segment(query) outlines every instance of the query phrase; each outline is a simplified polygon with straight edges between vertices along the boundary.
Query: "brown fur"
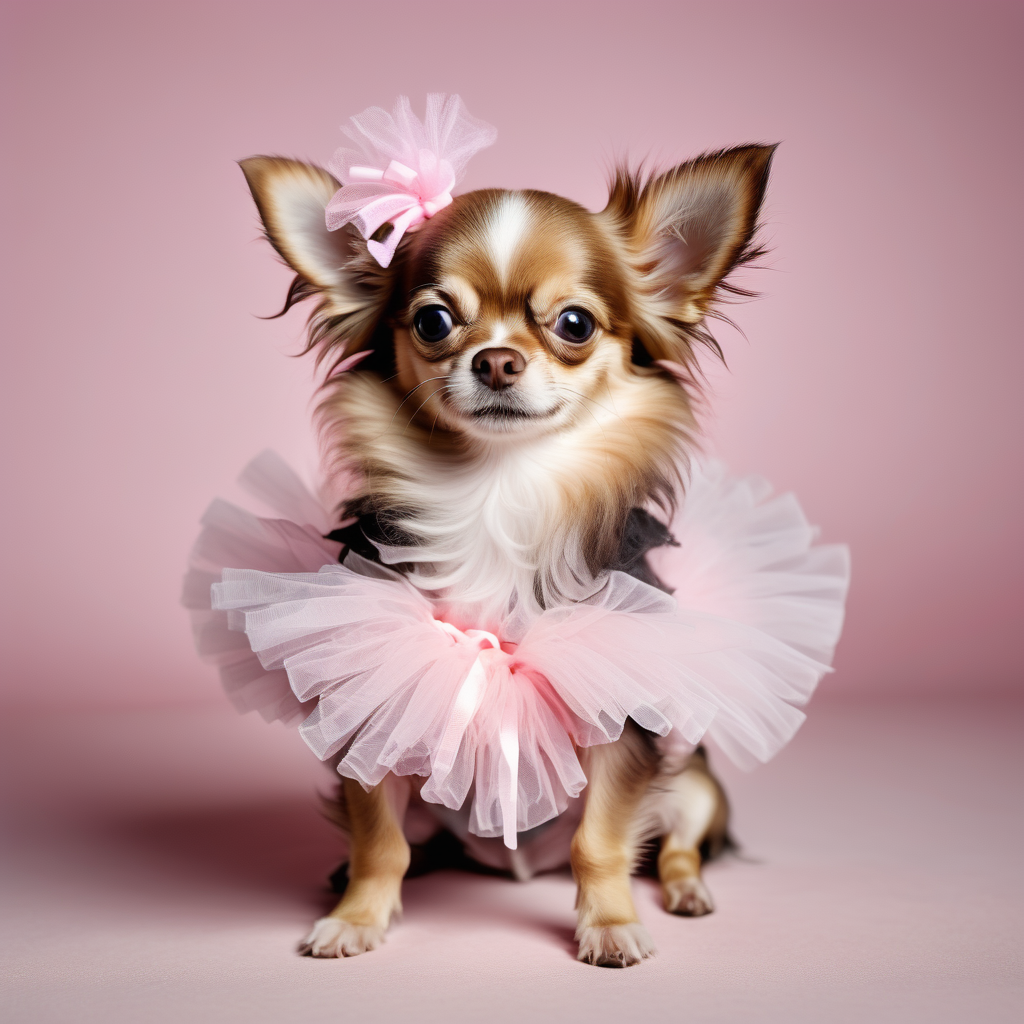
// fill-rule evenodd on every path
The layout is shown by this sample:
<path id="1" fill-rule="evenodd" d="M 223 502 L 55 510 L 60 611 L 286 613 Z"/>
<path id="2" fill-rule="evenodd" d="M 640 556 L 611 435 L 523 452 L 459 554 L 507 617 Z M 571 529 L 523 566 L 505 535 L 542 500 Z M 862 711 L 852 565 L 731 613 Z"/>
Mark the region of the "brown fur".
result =
<path id="1" fill-rule="evenodd" d="M 578 886 L 577 907 L 578 914 L 577 939 L 580 943 L 579 958 L 600 966 L 628 966 L 654 951 L 653 946 L 637 916 L 630 890 L 630 877 L 637 858 L 638 844 L 635 828 L 638 807 L 658 773 L 658 755 L 649 736 L 629 724 L 618 742 L 586 749 L 581 759 L 588 781 L 588 794 L 583 817 L 571 845 L 571 866 Z"/>
<path id="2" fill-rule="evenodd" d="M 392 919 L 401 912 L 401 882 L 410 864 L 410 849 L 402 831 L 402 822 L 409 793 L 409 781 L 392 778 L 368 792 L 351 779 L 343 779 L 344 821 L 350 845 L 349 882 L 343 897 L 327 918 L 322 919 L 300 947 L 302 953 L 339 956 L 353 955 L 373 949 L 381 942 Z"/>
<path id="3" fill-rule="evenodd" d="M 328 384 L 317 414 L 331 466 L 336 473 L 353 469 L 362 483 L 347 511 L 386 515 L 413 543 L 406 571 L 417 584 L 458 609 L 473 555 L 457 547 L 482 521 L 475 497 L 517 481 L 535 487 L 536 509 L 510 525 L 522 553 L 507 585 L 539 605 L 580 598 L 614 559 L 630 509 L 673 505 L 683 486 L 678 470 L 694 446 L 695 345 L 719 349 L 704 325 L 724 292 L 743 292 L 727 283 L 728 272 L 761 254 L 753 240 L 774 147 L 750 146 L 703 156 L 650 179 L 624 169 L 615 176 L 606 210 L 594 215 L 573 202 L 546 193 L 486 190 L 463 195 L 401 242 L 391 267 L 383 271 L 351 231 L 326 232 L 322 211 L 338 183 L 323 170 L 280 158 L 256 157 L 242 163 L 269 241 L 298 275 L 285 305 L 315 296 L 307 349 L 332 366 L 357 351 L 374 350 L 358 369 Z M 630 875 L 646 836 L 661 837 L 658 868 L 667 910 L 686 915 L 707 914 L 713 905 L 700 877 L 700 845 L 721 846 L 727 839 L 728 803 L 700 753 L 675 766 L 662 762 L 650 737 L 629 723 L 618 742 L 579 752 L 588 780 L 587 801 L 570 856 L 578 892 L 580 958 L 596 964 L 625 967 L 653 951 L 630 898 Z M 400 824 L 413 784 L 391 777 L 370 793 L 344 780 L 345 827 L 352 843 L 348 890 L 332 915 L 318 922 L 303 948 L 317 956 L 343 956 L 373 948 L 400 907 L 400 883 L 410 858 Z M 471 360 L 490 345 L 517 352 L 525 369 L 506 390 L 487 390 L 472 376 Z M 438 341 L 425 341 L 415 328 L 418 311 L 441 306 L 451 315 L 452 333 Z M 597 328 L 586 342 L 566 341 L 554 329 L 565 309 L 583 309 Z M 463 601 L 468 624 L 502 612 L 476 593 Z M 417 545 L 434 544 L 440 554 L 425 569 L 416 562 Z M 659 359 L 678 364 L 675 374 L 655 364 Z"/>

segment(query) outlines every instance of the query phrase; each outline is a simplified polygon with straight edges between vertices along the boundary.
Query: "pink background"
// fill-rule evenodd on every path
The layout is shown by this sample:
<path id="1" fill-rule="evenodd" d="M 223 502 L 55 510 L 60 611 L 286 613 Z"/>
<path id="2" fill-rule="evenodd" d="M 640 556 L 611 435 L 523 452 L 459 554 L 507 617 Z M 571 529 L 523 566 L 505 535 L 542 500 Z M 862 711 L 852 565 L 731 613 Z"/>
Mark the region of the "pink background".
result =
<path id="1" fill-rule="evenodd" d="M 541 187 L 600 207 L 607 165 L 620 154 L 677 161 L 704 149 L 757 140 L 781 141 L 766 216 L 772 268 L 752 277 L 764 297 L 733 312 L 746 335 L 720 331 L 731 371 L 713 370 L 713 446 L 739 471 L 756 471 L 797 494 L 826 539 L 851 543 L 855 568 L 848 623 L 829 688 L 850 693 L 967 691 L 1015 688 L 1022 682 L 1021 607 L 1021 161 L 1020 4 L 1014 3 L 754 3 L 419 4 L 377 3 L 3 4 L 3 366 L 0 399 L 4 456 L 4 699 L 9 705 L 137 705 L 220 700 L 213 674 L 196 662 L 177 590 L 200 512 L 263 447 L 273 447 L 306 471 L 316 468 L 309 428 L 312 363 L 286 358 L 299 347 L 304 313 L 267 323 L 253 317 L 279 308 L 289 278 L 262 242 L 236 159 L 261 151 L 327 160 L 346 116 L 406 91 L 420 109 L 426 90 L 460 91 L 473 113 L 499 126 L 499 143 L 474 160 L 466 186 Z"/>

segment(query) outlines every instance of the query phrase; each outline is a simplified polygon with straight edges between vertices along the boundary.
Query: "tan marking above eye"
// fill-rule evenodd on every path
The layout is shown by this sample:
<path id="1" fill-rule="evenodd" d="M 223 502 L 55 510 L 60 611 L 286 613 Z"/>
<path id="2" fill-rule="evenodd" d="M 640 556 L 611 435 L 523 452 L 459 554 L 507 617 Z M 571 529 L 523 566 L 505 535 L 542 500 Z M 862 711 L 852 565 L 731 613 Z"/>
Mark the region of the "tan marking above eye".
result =
<path id="1" fill-rule="evenodd" d="M 477 318 L 480 308 L 480 298 L 476 290 L 466 281 L 458 276 L 449 274 L 441 277 L 438 283 L 438 289 L 450 298 L 455 307 L 453 310 L 463 322 L 469 323 Z"/>
<path id="2" fill-rule="evenodd" d="M 606 331 L 610 330 L 611 324 L 610 312 L 600 296 L 584 287 L 578 287 L 553 294 L 545 294 L 543 285 L 530 295 L 528 302 L 531 314 L 537 322 L 552 329 L 561 314 L 570 309 L 579 309 L 587 313 L 593 320 L 597 328 Z"/>
<path id="3" fill-rule="evenodd" d="M 402 322 L 411 327 L 416 316 L 421 310 L 433 306 L 439 306 L 448 310 L 452 316 L 455 328 L 471 325 L 477 318 L 480 304 L 475 292 L 456 279 L 448 278 L 441 282 L 424 284 L 413 288 L 410 293 L 411 301 L 406 311 L 399 318 Z"/>

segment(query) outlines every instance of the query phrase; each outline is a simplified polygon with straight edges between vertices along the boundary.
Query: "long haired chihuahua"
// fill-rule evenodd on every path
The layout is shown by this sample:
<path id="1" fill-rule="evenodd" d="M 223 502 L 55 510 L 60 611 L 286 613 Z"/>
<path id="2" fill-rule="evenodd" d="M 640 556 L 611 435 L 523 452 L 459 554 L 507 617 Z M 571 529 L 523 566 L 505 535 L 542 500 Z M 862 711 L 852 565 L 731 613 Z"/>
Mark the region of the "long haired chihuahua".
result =
<path id="1" fill-rule="evenodd" d="M 358 492 L 346 500 L 334 538 L 369 560 L 385 559 L 420 589 L 443 597 L 457 626 L 485 626 L 516 608 L 527 612 L 580 600 L 610 568 L 659 584 L 643 555 L 670 538 L 649 509 L 670 509 L 682 493 L 682 471 L 694 446 L 695 348 L 716 345 L 704 326 L 734 269 L 759 255 L 754 238 L 774 147 L 748 145 L 703 155 L 655 176 L 619 169 L 605 208 L 596 214 L 567 199 L 539 191 L 478 190 L 457 196 L 403 237 L 386 267 L 352 224 L 328 231 L 324 214 L 341 183 L 320 167 L 279 157 L 254 156 L 241 164 L 271 245 L 297 274 L 286 303 L 315 298 L 306 351 L 345 373 L 329 374 L 317 415 L 333 468 L 357 472 Z M 727 843 L 728 804 L 700 749 L 686 757 L 666 757 L 651 734 L 630 722 L 618 741 L 577 751 L 588 782 L 583 798 L 536 836 L 523 835 L 516 851 L 471 835 L 459 814 L 440 808 L 432 827 L 423 827 L 422 779 L 391 775 L 370 791 L 344 778 L 331 814 L 348 835 L 348 886 L 334 911 L 317 922 L 302 949 L 315 957 L 349 957 L 378 947 L 396 911 L 411 859 L 443 824 L 475 859 L 521 878 L 569 862 L 577 885 L 579 960 L 603 966 L 631 966 L 654 951 L 632 901 L 630 879 L 648 839 L 658 838 L 656 868 L 667 912 L 696 917 L 714 907 L 701 877 L 701 859 Z"/>

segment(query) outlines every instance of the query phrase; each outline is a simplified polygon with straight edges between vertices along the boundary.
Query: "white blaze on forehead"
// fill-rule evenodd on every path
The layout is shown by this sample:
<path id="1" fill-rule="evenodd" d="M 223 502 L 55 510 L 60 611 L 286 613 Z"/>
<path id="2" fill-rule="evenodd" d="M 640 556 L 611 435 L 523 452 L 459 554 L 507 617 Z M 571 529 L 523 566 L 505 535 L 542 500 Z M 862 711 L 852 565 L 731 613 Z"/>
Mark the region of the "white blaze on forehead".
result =
<path id="1" fill-rule="evenodd" d="M 494 325 L 486 342 L 486 346 L 500 346 L 509 334 L 509 330 L 506 324 L 500 322 Z"/>
<path id="2" fill-rule="evenodd" d="M 487 236 L 488 249 L 493 265 L 503 283 L 507 277 L 512 260 L 529 224 L 531 217 L 529 208 L 524 198 L 516 193 L 508 193 L 502 197 L 489 216 Z"/>

